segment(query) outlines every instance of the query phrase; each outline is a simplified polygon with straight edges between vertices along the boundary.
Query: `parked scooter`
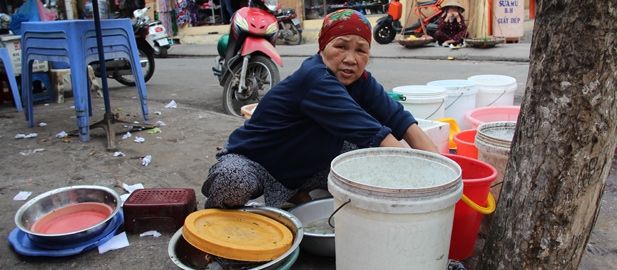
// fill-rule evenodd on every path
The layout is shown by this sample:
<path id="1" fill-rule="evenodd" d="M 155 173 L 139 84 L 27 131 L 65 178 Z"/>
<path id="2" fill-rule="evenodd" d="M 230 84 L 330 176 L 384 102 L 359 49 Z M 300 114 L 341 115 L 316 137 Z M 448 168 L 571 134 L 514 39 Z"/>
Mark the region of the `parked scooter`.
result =
<path id="1" fill-rule="evenodd" d="M 159 21 L 149 22 L 149 29 L 148 40 L 151 41 L 152 45 L 154 49 L 154 56 L 160 58 L 166 58 L 168 55 L 168 49 L 170 48 L 170 44 L 168 38 L 167 32 L 163 24 Z"/>
<path id="2" fill-rule="evenodd" d="M 153 76 L 155 67 L 154 58 L 154 49 L 146 40 L 146 38 L 149 33 L 149 26 L 150 18 L 146 15 L 147 7 L 142 9 L 138 9 L 133 12 L 134 16 L 132 20 L 132 24 L 139 54 L 140 62 L 145 83 Z M 107 60 L 105 64 L 106 68 L 106 74 L 108 78 L 112 78 L 124 85 L 129 86 L 134 86 L 136 85 L 130 63 L 127 59 L 121 58 L 119 59 Z M 101 78 L 100 66 L 97 61 L 90 64 L 93 68 L 96 76 Z"/>
<path id="3" fill-rule="evenodd" d="M 275 15 L 277 20 L 279 23 L 279 39 L 284 40 L 286 45 L 299 45 L 302 41 L 302 32 L 303 30 L 298 17 L 294 9 L 290 8 L 284 9 L 279 9 Z"/>
<path id="4" fill-rule="evenodd" d="M 418 22 L 404 29 L 399 19 L 402 17 L 402 4 L 397 0 L 392 0 L 392 2 L 388 4 L 388 15 L 377 20 L 377 24 L 374 28 L 373 35 L 375 41 L 381 44 L 387 44 L 393 41 L 397 33 L 401 33 L 404 35 L 414 35 L 419 37 L 426 33 L 427 34 L 433 37 L 438 28 L 439 15 L 443 12 L 440 7 L 442 0 L 436 0 L 420 3 L 414 8 L 414 12 L 419 19 Z"/>
<path id="5" fill-rule="evenodd" d="M 278 34 L 278 23 L 274 14 L 278 6 L 277 0 L 249 0 L 248 6 L 240 9 L 233 15 L 230 28 L 230 33 L 225 35 L 219 40 L 217 48 L 219 55 L 216 59 L 213 74 L 218 77 L 220 85 L 224 87 L 223 92 L 223 107 L 225 112 L 232 115 L 241 116 L 241 108 L 246 105 L 258 102 L 265 93 L 280 81 L 280 74 L 275 62 L 282 67 L 283 63 L 281 58 L 275 47 Z"/>

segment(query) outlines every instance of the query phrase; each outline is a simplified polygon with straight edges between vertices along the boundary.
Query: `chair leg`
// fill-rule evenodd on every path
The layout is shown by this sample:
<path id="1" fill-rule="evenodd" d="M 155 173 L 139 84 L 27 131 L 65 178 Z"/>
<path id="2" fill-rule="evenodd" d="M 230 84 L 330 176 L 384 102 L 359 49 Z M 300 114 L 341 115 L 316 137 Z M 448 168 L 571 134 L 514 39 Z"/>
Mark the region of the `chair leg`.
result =
<path id="1" fill-rule="evenodd" d="M 6 48 L 0 48 L 0 58 L 4 64 L 6 73 L 10 88 L 11 89 L 15 105 L 19 113 L 23 110 L 21 99 L 21 96 L 19 92 L 19 89 L 16 82 L 11 59 Z"/>
<path id="2" fill-rule="evenodd" d="M 147 92 L 143 75 L 138 55 L 133 55 L 133 60 L 131 65 L 134 76 L 137 89 L 141 105 L 143 120 L 146 125 L 149 118 L 149 114 L 147 102 Z"/>

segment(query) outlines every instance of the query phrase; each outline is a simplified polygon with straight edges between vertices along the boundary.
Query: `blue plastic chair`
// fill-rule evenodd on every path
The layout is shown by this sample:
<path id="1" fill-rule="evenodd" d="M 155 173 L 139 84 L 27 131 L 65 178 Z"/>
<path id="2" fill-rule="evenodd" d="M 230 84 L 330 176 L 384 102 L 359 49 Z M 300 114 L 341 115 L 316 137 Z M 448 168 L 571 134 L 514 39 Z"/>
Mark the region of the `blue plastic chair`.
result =
<path id="1" fill-rule="evenodd" d="M 11 59 L 7 49 L 5 48 L 0 48 L 0 59 L 2 60 L 10 87 L 13 95 L 14 102 L 17 108 L 17 111 L 21 112 L 23 110 L 19 90 L 16 82 Z"/>
<path id="2" fill-rule="evenodd" d="M 43 60 L 68 63 L 71 69 L 73 92 L 80 141 L 86 141 L 90 140 L 88 116 L 92 114 L 90 91 L 87 67 L 89 63 L 99 60 L 94 21 L 88 20 L 67 20 L 63 21 L 43 22 L 22 22 L 22 34 L 21 38 L 22 54 L 22 89 L 31 89 L 23 92 L 23 96 L 26 106 L 25 114 L 30 128 L 34 126 L 33 111 L 33 100 L 31 90 L 32 64 L 34 60 Z M 130 61 L 136 82 L 144 123 L 149 119 L 147 104 L 147 93 L 140 62 L 139 55 L 130 19 L 111 19 L 101 21 L 102 41 L 105 59 L 124 58 Z M 108 89 L 103 89 L 104 95 L 108 95 Z"/>

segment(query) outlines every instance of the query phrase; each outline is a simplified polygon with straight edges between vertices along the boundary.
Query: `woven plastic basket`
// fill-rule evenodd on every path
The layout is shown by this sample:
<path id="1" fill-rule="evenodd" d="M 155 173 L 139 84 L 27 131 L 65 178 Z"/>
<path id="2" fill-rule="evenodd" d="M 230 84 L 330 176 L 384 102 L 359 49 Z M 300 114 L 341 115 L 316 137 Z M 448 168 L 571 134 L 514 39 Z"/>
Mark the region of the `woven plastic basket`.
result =
<path id="1" fill-rule="evenodd" d="M 488 48 L 495 47 L 497 44 L 504 43 L 506 39 L 503 37 L 496 37 L 490 36 L 492 37 L 475 38 L 471 38 L 465 39 L 465 43 L 468 47 L 479 48 Z"/>
<path id="2" fill-rule="evenodd" d="M 434 40 L 431 36 L 431 38 L 427 38 L 407 39 L 401 39 L 397 40 L 398 43 L 407 48 L 414 48 L 421 47 L 434 42 Z"/>

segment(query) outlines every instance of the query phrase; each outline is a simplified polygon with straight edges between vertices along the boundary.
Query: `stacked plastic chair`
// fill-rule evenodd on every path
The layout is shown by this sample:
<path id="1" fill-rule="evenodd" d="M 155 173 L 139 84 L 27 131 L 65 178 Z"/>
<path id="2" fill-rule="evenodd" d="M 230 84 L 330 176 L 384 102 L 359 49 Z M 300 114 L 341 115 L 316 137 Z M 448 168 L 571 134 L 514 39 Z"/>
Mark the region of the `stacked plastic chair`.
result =
<path id="1" fill-rule="evenodd" d="M 21 100 L 14 73 L 11 59 L 7 49 L 5 48 L 0 48 L 0 59 L 2 60 L 7 77 L 9 84 L 10 88 L 12 92 L 13 99 L 18 111 L 22 111 L 22 105 Z"/>
<path id="2" fill-rule="evenodd" d="M 92 115 L 91 99 L 87 67 L 89 63 L 99 60 L 94 20 L 65 20 L 64 21 L 42 22 L 22 22 L 22 34 L 21 38 L 22 52 L 22 89 L 26 89 L 22 93 L 26 108 L 25 113 L 29 127 L 34 127 L 32 81 L 32 61 L 37 60 L 43 60 L 69 63 L 70 67 L 73 92 L 80 141 L 86 141 L 90 140 L 88 116 Z M 149 117 L 147 105 L 147 94 L 135 38 L 130 19 L 111 19 L 101 21 L 102 40 L 105 59 L 125 58 L 130 61 L 140 100 L 143 119 L 146 124 Z M 105 95 L 109 96 L 108 89 L 103 89 Z"/>

